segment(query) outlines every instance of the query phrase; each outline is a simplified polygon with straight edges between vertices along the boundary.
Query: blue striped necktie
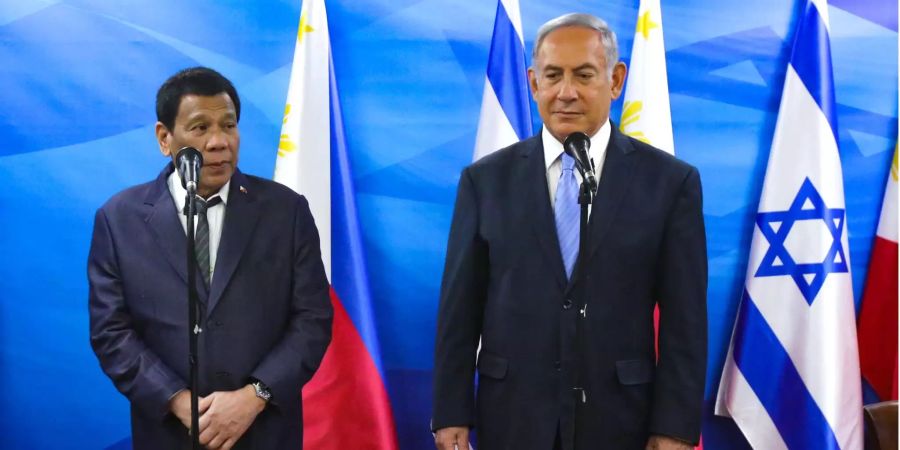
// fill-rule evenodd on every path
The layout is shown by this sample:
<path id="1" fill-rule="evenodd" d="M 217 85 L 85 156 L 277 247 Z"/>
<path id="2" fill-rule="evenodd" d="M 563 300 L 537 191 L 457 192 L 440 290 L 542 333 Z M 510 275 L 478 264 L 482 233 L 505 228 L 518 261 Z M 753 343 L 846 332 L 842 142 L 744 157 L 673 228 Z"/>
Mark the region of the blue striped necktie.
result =
<path id="1" fill-rule="evenodd" d="M 573 158 L 563 152 L 561 161 L 562 169 L 556 191 L 555 206 L 555 220 L 561 253 L 565 267 L 567 278 L 571 278 L 573 269 L 578 256 L 580 236 L 580 214 L 578 200 L 578 183 L 573 170 L 575 162 Z"/>

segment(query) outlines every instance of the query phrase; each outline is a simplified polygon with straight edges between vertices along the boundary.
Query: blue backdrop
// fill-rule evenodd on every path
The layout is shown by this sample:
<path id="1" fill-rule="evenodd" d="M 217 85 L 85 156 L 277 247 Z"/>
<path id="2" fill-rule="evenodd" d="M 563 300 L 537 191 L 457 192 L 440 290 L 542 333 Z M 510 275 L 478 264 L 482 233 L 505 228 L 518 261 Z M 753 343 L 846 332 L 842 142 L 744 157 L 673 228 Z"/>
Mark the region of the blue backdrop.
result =
<path id="1" fill-rule="evenodd" d="M 128 448 L 128 404 L 100 370 L 88 342 L 86 262 L 93 212 L 116 191 L 153 178 L 164 164 L 153 138 L 155 90 L 167 76 L 186 66 L 207 64 L 233 79 L 243 99 L 241 168 L 248 173 L 272 176 L 299 13 L 299 1 L 222 1 L 0 0 L 0 300 L 0 439 L 4 448 Z M 402 449 L 429 449 L 430 383 L 437 297 L 457 178 L 472 156 L 496 3 L 492 0 L 334 0 L 327 3 L 337 73 L 371 278 L 381 351 Z M 709 313 L 710 345 L 704 439 L 709 450 L 747 447 L 731 421 L 710 415 L 744 275 L 751 232 L 777 112 L 798 3 L 779 0 L 724 2 L 716 0 L 662 1 L 676 150 L 679 156 L 699 168 L 703 179 L 710 262 Z M 897 129 L 897 1 L 885 0 L 836 0 L 830 8 L 833 61 L 855 293 L 859 300 Z M 602 16 L 618 31 L 623 60 L 629 60 L 638 0 L 592 2 L 520 0 L 528 55 L 538 25 L 559 14 L 579 10 Z M 622 103 L 614 104 L 612 118 L 619 118 Z"/>

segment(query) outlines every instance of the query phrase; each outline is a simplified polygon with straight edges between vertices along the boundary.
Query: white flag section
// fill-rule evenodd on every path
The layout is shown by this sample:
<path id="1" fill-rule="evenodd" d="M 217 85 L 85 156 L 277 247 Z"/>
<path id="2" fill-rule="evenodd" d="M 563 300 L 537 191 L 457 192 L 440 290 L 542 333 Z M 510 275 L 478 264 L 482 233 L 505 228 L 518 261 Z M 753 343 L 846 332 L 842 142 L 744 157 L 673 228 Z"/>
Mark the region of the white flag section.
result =
<path id="1" fill-rule="evenodd" d="M 286 106 L 275 169 L 274 180 L 279 182 L 306 196 L 318 230 L 325 230 L 320 233 L 322 257 L 327 276 L 331 281 L 331 232 L 331 219 L 330 176 L 331 172 L 330 151 L 329 59 L 330 45 L 324 0 L 303 0 L 301 16 L 290 79 Z M 300 130 L 316 130 L 310 133 L 304 133 Z"/>
<path id="2" fill-rule="evenodd" d="M 718 394 L 715 414 L 732 417 L 754 449 L 862 449 L 863 428 L 860 376 L 842 174 L 836 137 L 836 119 L 829 40 L 828 9 L 824 0 L 809 1 L 797 28 L 753 234 L 745 285 Z"/>
<path id="3" fill-rule="evenodd" d="M 478 129 L 477 133 L 473 160 L 477 160 L 488 154 L 531 136 L 532 128 L 522 28 L 518 0 L 499 0 L 493 33 Z"/>
<path id="4" fill-rule="evenodd" d="M 641 0 L 631 57 L 620 127 L 623 133 L 668 152 L 674 154 L 674 145 L 668 87 L 665 54 L 661 8 L 659 0 Z"/>

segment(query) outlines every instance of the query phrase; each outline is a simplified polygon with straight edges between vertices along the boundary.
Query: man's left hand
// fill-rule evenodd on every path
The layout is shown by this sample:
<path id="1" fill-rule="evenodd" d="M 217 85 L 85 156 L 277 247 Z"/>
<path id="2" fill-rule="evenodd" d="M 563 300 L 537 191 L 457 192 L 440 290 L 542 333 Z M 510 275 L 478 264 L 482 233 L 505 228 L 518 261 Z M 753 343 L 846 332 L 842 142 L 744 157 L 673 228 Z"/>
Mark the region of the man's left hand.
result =
<path id="1" fill-rule="evenodd" d="M 229 450 L 246 431 L 266 405 L 265 401 L 257 397 L 254 389 L 250 384 L 238 390 L 225 392 L 215 392 L 205 397 L 200 401 L 199 408 L 201 415 L 199 422 L 200 433 L 199 440 L 202 445 L 211 450 Z"/>
<path id="2" fill-rule="evenodd" d="M 655 435 L 650 437 L 646 446 L 646 450 L 693 450 L 694 446 L 681 440 L 665 436 Z"/>

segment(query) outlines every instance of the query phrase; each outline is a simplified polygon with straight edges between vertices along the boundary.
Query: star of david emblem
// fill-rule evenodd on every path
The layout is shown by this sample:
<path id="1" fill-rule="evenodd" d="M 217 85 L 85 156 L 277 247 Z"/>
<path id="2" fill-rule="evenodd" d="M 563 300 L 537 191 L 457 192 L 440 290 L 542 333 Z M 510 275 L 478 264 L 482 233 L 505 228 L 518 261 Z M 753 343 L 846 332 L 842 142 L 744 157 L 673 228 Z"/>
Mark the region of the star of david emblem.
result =
<path id="1" fill-rule="evenodd" d="M 756 223 L 770 245 L 754 277 L 790 276 L 796 284 L 809 305 L 813 303 L 829 273 L 848 273 L 848 266 L 841 240 L 846 210 L 826 207 L 824 200 L 807 177 L 788 210 L 771 212 L 761 212 L 757 214 Z M 794 226 L 800 221 L 823 221 L 828 234 L 819 238 L 826 244 L 830 243 L 824 258 L 821 262 L 807 263 L 798 263 L 788 250 L 785 243 Z"/>

